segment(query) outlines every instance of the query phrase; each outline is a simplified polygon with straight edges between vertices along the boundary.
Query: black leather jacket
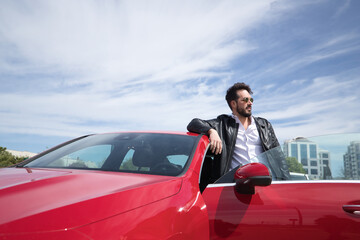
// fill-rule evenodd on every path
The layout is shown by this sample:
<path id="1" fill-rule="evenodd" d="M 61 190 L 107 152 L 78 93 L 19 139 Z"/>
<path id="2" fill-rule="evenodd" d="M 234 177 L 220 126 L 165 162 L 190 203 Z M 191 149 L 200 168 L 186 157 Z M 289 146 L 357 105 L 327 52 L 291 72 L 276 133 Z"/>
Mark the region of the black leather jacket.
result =
<path id="1" fill-rule="evenodd" d="M 223 143 L 223 147 L 221 155 L 216 155 L 215 157 L 216 163 L 217 172 L 215 177 L 220 177 L 229 171 L 236 140 L 239 125 L 232 116 L 223 114 L 214 119 L 208 120 L 204 120 L 196 118 L 189 123 L 187 127 L 188 131 L 197 133 L 206 134 L 212 128 L 217 131 Z M 270 122 L 263 118 L 258 117 L 254 117 L 262 144 L 263 150 L 267 151 L 280 145 L 277 139 L 272 126 Z M 290 177 L 287 164 L 284 156 L 273 158 L 269 161 L 272 171 L 275 171 L 277 178 L 284 179 L 290 179 Z"/>

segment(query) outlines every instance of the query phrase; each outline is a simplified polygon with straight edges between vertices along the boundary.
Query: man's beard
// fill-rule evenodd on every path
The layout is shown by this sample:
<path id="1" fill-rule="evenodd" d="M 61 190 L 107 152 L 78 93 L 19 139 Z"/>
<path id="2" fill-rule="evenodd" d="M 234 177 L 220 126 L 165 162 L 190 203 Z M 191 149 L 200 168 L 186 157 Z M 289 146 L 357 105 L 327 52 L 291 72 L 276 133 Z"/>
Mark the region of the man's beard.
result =
<path id="1" fill-rule="evenodd" d="M 246 117 L 250 117 L 252 114 L 250 109 L 250 112 L 246 112 L 246 109 L 242 109 L 238 107 L 237 110 L 238 114 L 241 116 Z"/>

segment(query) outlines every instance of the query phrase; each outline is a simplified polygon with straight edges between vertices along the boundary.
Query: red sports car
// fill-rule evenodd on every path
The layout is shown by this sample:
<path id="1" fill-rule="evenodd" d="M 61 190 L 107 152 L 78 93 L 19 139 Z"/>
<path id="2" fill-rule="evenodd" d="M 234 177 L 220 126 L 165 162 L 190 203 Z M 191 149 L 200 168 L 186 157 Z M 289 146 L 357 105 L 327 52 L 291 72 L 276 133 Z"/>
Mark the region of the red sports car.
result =
<path id="1" fill-rule="evenodd" d="M 0 240 L 27 239 L 85 240 L 94 239 L 237 239 L 266 240 L 327 239 L 360 239 L 360 181 L 350 179 L 359 179 L 360 171 L 360 134 L 335 136 L 336 146 L 328 137 L 312 139 L 297 139 L 284 143 L 283 150 L 276 148 L 264 153 L 248 164 L 232 170 L 217 180 L 212 174 L 217 159 L 208 149 L 209 141 L 207 136 L 188 133 L 125 132 L 84 136 L 65 143 L 40 154 L 14 167 L 0 169 Z M 287 157 L 291 169 L 292 159 L 302 165 L 296 170 L 309 178 L 299 181 L 278 179 L 276 166 L 269 164 L 269 159 Z M 342 168 L 342 173 L 333 172 L 337 164 Z"/>

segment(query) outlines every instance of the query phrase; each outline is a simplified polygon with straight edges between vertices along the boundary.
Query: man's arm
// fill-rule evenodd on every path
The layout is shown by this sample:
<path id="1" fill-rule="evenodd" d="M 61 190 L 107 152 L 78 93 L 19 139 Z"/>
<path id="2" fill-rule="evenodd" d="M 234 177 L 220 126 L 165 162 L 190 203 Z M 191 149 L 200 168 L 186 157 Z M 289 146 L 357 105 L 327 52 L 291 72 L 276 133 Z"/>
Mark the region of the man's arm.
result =
<path id="1" fill-rule="evenodd" d="M 211 128 L 215 128 L 208 123 L 208 121 L 197 118 L 195 118 L 188 124 L 187 129 L 188 131 L 203 134 L 208 134 L 208 132 Z"/>
<path id="2" fill-rule="evenodd" d="M 212 126 L 208 121 L 196 118 L 195 118 L 188 124 L 187 129 L 188 131 L 192 132 L 205 134 L 209 137 L 210 143 L 210 150 L 217 155 L 217 154 L 221 154 L 222 150 L 222 142 L 218 133 L 216 129 L 216 126 Z M 216 121 L 214 120 L 209 120 L 212 121 Z"/>

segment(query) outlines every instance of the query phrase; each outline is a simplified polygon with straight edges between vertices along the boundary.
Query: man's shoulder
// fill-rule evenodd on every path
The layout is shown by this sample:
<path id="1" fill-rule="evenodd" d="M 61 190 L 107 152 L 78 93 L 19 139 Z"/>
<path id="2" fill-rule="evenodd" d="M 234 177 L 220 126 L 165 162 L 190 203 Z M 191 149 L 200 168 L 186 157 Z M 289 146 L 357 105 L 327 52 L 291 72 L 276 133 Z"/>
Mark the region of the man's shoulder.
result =
<path id="1" fill-rule="evenodd" d="M 257 122 L 262 125 L 266 125 L 271 123 L 266 119 L 262 117 L 254 117 L 255 121 L 256 122 Z"/>
<path id="2" fill-rule="evenodd" d="M 231 116 L 233 115 L 226 114 L 222 114 L 218 116 L 217 119 L 219 121 L 226 122 L 230 122 L 228 121 L 232 122 L 236 120 Z"/>
<path id="3" fill-rule="evenodd" d="M 222 114 L 217 117 L 219 119 L 227 119 L 232 118 L 231 115 L 227 114 Z"/>
<path id="4" fill-rule="evenodd" d="M 262 117 L 255 117 L 254 115 L 254 119 L 258 120 L 259 121 L 268 121 L 268 120 Z"/>

